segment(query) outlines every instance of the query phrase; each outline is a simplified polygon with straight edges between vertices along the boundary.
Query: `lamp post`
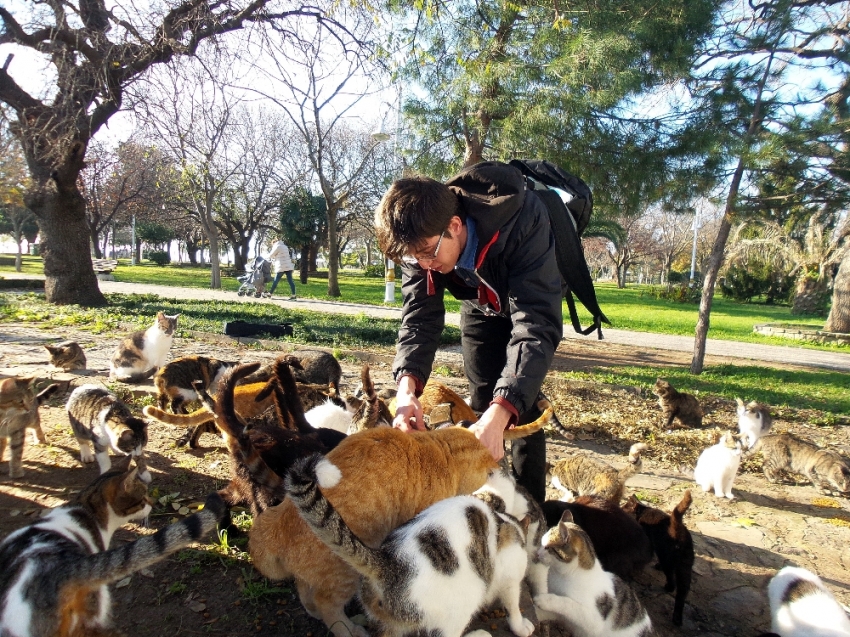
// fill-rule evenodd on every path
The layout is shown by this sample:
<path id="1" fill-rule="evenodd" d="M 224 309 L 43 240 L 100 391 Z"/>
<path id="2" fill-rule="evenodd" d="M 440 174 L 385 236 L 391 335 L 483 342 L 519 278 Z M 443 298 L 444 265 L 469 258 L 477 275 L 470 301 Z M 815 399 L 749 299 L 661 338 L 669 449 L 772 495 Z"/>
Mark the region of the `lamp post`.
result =
<path id="1" fill-rule="evenodd" d="M 131 265 L 137 265 L 136 242 L 136 218 L 135 214 L 132 215 L 131 234 Z"/>
<path id="2" fill-rule="evenodd" d="M 395 303 L 395 263 L 390 259 L 385 259 L 385 290 L 384 303 Z M 377 144 L 388 141 L 392 136 L 380 129 L 371 134 L 371 139 Z M 395 159 L 395 149 L 394 147 L 394 161 Z M 397 135 L 396 137 L 396 145 L 397 143 Z"/>

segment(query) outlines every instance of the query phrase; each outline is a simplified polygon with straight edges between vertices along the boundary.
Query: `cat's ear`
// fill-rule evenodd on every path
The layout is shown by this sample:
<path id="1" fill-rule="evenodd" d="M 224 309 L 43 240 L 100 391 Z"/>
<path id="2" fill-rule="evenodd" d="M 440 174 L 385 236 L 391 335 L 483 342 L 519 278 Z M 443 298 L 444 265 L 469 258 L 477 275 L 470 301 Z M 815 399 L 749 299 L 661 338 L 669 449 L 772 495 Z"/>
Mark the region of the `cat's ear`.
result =
<path id="1" fill-rule="evenodd" d="M 746 410 L 745 405 L 742 399 L 738 397 L 736 397 L 737 409 L 737 413 L 739 416 L 743 414 Z"/>
<path id="2" fill-rule="evenodd" d="M 572 513 L 569 509 L 565 509 L 563 512 L 559 522 L 559 524 L 572 523 L 574 522 Z"/>
<path id="3" fill-rule="evenodd" d="M 128 454 L 124 456 L 119 457 L 115 462 L 114 469 L 125 473 L 128 471 L 132 460 L 132 456 Z"/>

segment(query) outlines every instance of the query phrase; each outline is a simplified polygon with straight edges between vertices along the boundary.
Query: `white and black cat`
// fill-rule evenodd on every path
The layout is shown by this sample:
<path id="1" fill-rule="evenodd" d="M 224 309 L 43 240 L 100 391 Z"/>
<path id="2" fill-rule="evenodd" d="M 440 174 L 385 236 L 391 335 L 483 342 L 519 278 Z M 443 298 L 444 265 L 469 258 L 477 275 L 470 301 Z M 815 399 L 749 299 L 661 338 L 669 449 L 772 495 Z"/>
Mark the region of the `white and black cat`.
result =
<path id="1" fill-rule="evenodd" d="M 740 398 L 736 398 L 737 405 L 738 427 L 745 450 L 750 449 L 755 445 L 759 438 L 768 433 L 772 427 L 772 418 L 770 414 L 770 409 L 767 405 L 753 401 L 746 405 Z"/>
<path id="2" fill-rule="evenodd" d="M 772 619 L 772 631 L 782 637 L 850 637 L 850 619 L 818 576 L 806 569 L 788 566 L 783 568 L 771 579 L 768 589 Z"/>
<path id="3" fill-rule="evenodd" d="M 169 316 L 159 312 L 152 326 L 144 331 L 137 331 L 128 336 L 116 347 L 110 362 L 110 379 L 128 383 L 139 383 L 152 376 L 159 368 L 165 364 L 172 344 L 177 322 L 178 315 Z"/>
<path id="4" fill-rule="evenodd" d="M 733 499 L 732 486 L 740 465 L 743 446 L 738 435 L 728 432 L 723 435 L 718 443 L 704 450 L 699 457 L 694 472 L 694 481 L 706 492 L 714 488 L 715 496 Z"/>
<path id="5" fill-rule="evenodd" d="M 573 637 L 647 637 L 652 634 L 652 623 L 646 611 L 631 588 L 617 575 L 604 571 L 596 556 L 591 540 L 579 526 L 573 523 L 571 514 L 569 510 L 563 512 L 560 522 L 544 534 L 538 556 L 539 564 L 536 568 L 534 600 L 538 618 L 542 621 L 555 621 L 567 627 Z"/>
<path id="6" fill-rule="evenodd" d="M 150 535 L 108 551 L 113 531 L 129 521 L 145 517 L 152 510 L 146 484 L 138 477 L 136 468 L 127 472 L 128 457 L 121 468 L 102 475 L 82 491 L 74 502 L 54 509 L 41 519 L 8 535 L 0 545 L 0 635 L 14 637 L 89 637 L 107 634 L 110 622 L 111 601 L 108 585 L 156 562 L 204 536 L 213 529 L 226 508 L 217 493 L 210 494 L 202 510 Z"/>
<path id="7" fill-rule="evenodd" d="M 527 526 L 509 515 L 497 511 L 475 496 L 457 496 L 437 502 L 391 533 L 376 550 L 366 545 L 356 537 L 319 489 L 333 488 L 343 478 L 340 470 L 329 460 L 317 455 L 296 464 L 287 475 L 286 484 L 290 497 L 311 529 L 337 555 L 362 575 L 360 598 L 368 616 L 388 635 L 405 635 L 420 631 L 444 637 L 461 637 L 476 611 L 498 598 L 506 607 L 510 629 L 516 636 L 527 637 L 533 633 L 533 624 L 521 614 L 519 606 L 520 588 L 528 560 L 525 544 Z M 474 631 L 475 636 L 489 635 L 484 631 Z"/>
<path id="8" fill-rule="evenodd" d="M 152 480 L 150 474 L 147 470 L 144 455 L 144 448 L 147 443 L 147 422 L 132 415 L 128 406 L 121 401 L 113 394 L 99 385 L 87 384 L 78 387 L 74 390 L 67 401 L 66 408 L 74 434 L 80 446 L 81 462 L 88 463 L 97 460 L 101 473 L 108 471 L 112 465 L 109 456 L 109 449 L 119 455 L 130 455 L 135 459 L 141 478 L 148 483 Z"/>

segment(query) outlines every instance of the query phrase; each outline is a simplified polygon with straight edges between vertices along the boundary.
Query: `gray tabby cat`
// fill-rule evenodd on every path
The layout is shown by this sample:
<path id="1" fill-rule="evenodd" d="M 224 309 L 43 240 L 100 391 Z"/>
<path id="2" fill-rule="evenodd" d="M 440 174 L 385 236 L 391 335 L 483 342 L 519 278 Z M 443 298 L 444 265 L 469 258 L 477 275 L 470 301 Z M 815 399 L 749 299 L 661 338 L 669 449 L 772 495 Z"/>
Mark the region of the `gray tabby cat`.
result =
<path id="1" fill-rule="evenodd" d="M 540 621 L 554 621 L 566 626 L 574 637 L 646 637 L 653 634 L 651 620 L 632 589 L 619 576 L 602 570 L 589 537 L 581 528 L 572 522 L 572 514 L 567 509 L 559 522 L 544 535 L 538 557 L 540 565 L 536 566 L 536 591 L 533 599 Z"/>
<path id="2" fill-rule="evenodd" d="M 520 587 L 528 561 L 525 545 L 527 526 L 509 515 L 497 512 L 475 496 L 457 496 L 437 502 L 391 533 L 376 550 L 365 545 L 352 532 L 320 490 L 332 488 L 343 478 L 339 469 L 319 454 L 297 463 L 287 475 L 286 484 L 289 496 L 310 528 L 334 553 L 362 575 L 360 598 L 367 615 L 380 626 L 380 635 L 399 637 L 419 631 L 443 637 L 460 637 L 476 612 L 497 598 L 506 606 L 510 630 L 520 637 L 528 637 L 534 630 L 533 624 L 521 614 L 519 606 Z M 490 634 L 479 629 L 466 637 L 483 637 Z"/>
<path id="3" fill-rule="evenodd" d="M 813 444 L 786 433 L 760 437 L 752 451 L 761 451 L 764 457 L 763 470 L 765 477 L 771 482 L 781 481 L 783 470 L 804 475 L 822 492 L 827 493 L 832 489 L 844 493 L 850 492 L 850 463 L 836 452 L 819 448 Z"/>
<path id="4" fill-rule="evenodd" d="M 296 379 L 299 383 L 322 385 L 333 385 L 334 389 L 339 390 L 342 377 L 342 369 L 338 360 L 330 353 L 319 350 L 300 350 L 289 354 L 285 354 L 278 358 L 289 364 Z M 242 383 L 264 382 L 274 377 L 274 362 L 264 366 L 253 374 L 243 379 Z"/>
<path id="5" fill-rule="evenodd" d="M 81 346 L 75 341 L 65 341 L 52 345 L 44 345 L 50 355 L 50 364 L 65 371 L 69 371 L 86 369 L 87 360 L 84 352 Z"/>
<path id="6" fill-rule="evenodd" d="M 562 459 L 549 467 L 552 486 L 562 492 L 566 501 L 575 496 L 592 495 L 599 496 L 618 506 L 623 496 L 625 482 L 628 478 L 641 470 L 642 466 L 641 454 L 649 447 L 644 443 L 637 443 L 630 446 L 629 463 L 625 468 L 618 470 L 605 463 L 589 457 L 577 455 Z"/>
<path id="7" fill-rule="evenodd" d="M 10 450 L 10 459 L 9 474 L 10 478 L 18 478 L 24 475 L 22 466 L 25 432 L 27 428 L 32 429 L 34 437 L 33 444 L 42 444 L 46 442 L 46 438 L 41 428 L 38 407 L 60 388 L 58 384 L 52 384 L 36 395 L 34 378 L 8 378 L 0 382 L 0 461 L 2 461 L 8 439 Z"/>
<path id="8" fill-rule="evenodd" d="M 80 446 L 81 459 L 82 463 L 92 463 L 96 458 L 102 475 L 111 468 L 109 449 L 119 455 L 130 455 L 135 459 L 140 478 L 146 482 L 152 481 L 144 457 L 144 448 L 147 443 L 147 422 L 137 417 L 133 416 L 128 406 L 103 387 L 91 383 L 76 388 L 69 397 L 66 408 L 74 434 Z"/>
<path id="9" fill-rule="evenodd" d="M 138 478 L 137 469 L 127 471 L 128 457 L 120 469 L 103 474 L 81 492 L 74 502 L 54 509 L 45 517 L 8 535 L 0 545 L 0 635 L 19 637 L 89 637 L 109 634 L 111 602 L 108 585 L 157 562 L 209 533 L 223 515 L 226 506 L 216 493 L 210 493 L 202 510 L 154 534 L 107 551 L 113 532 L 128 521 L 145 517 L 152 508 L 146 485 Z"/>
<path id="10" fill-rule="evenodd" d="M 139 383 L 152 376 L 159 368 L 165 364 L 173 339 L 174 332 L 176 328 L 178 315 L 169 316 L 159 312 L 152 326 L 144 331 L 138 331 L 125 338 L 115 349 L 110 364 L 110 379 L 128 383 Z"/>

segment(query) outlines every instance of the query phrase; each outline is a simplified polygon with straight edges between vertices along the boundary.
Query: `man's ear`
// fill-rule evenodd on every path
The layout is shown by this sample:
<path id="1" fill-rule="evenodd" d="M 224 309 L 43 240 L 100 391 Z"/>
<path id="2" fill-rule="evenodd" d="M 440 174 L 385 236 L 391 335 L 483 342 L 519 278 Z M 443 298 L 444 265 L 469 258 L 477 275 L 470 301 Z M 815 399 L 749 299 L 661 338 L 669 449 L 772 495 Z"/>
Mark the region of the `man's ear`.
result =
<path id="1" fill-rule="evenodd" d="M 461 219 L 458 215 L 454 215 L 450 220 L 448 225 L 448 229 L 452 237 L 455 237 L 460 231 L 463 225 L 463 221 Z"/>

